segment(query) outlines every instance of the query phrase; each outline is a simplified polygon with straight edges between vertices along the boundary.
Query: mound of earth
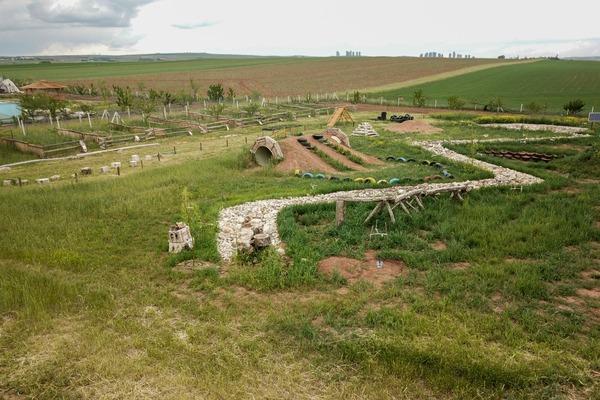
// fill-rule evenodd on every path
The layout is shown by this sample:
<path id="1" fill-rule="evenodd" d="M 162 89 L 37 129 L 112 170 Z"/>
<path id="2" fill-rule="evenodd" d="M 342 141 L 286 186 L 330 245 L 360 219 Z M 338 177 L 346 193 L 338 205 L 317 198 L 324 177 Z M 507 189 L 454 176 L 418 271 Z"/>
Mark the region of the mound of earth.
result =
<path id="1" fill-rule="evenodd" d="M 442 129 L 431 125 L 428 121 L 424 120 L 410 120 L 402 123 L 390 123 L 385 127 L 388 131 L 400 133 L 437 133 L 442 132 Z"/>
<path id="2" fill-rule="evenodd" d="M 279 144 L 284 155 L 284 159 L 276 165 L 276 170 L 284 172 L 293 171 L 297 169 L 303 171 L 330 173 L 336 173 L 336 170 L 311 151 L 305 148 L 298 142 L 296 137 L 291 137 L 279 142 Z"/>
<path id="3" fill-rule="evenodd" d="M 382 260 L 383 264 L 382 268 L 377 268 L 377 259 L 375 251 L 371 250 L 366 252 L 364 261 L 345 257 L 330 257 L 320 261 L 318 265 L 318 270 L 325 275 L 330 275 L 336 272 L 345 278 L 349 283 L 353 283 L 362 280 L 368 281 L 378 286 L 399 276 L 405 276 L 408 272 L 405 264 L 398 260 Z"/>

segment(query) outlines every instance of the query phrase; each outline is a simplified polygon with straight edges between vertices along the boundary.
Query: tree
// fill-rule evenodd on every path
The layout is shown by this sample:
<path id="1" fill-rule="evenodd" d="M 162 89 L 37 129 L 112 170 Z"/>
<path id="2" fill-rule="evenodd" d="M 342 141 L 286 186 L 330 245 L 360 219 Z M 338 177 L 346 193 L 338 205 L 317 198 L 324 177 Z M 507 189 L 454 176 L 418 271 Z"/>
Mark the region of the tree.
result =
<path id="1" fill-rule="evenodd" d="M 234 89 L 230 87 L 229 87 L 227 91 L 227 100 L 232 101 L 236 97 L 236 93 Z"/>
<path id="2" fill-rule="evenodd" d="M 361 101 L 361 94 L 359 91 L 355 91 L 352 95 L 351 103 L 356 104 L 360 103 Z"/>
<path id="3" fill-rule="evenodd" d="M 484 107 L 484 111 L 504 112 L 503 105 L 503 100 L 499 97 L 498 97 L 491 99 Z"/>
<path id="4" fill-rule="evenodd" d="M 250 103 L 244 107 L 244 110 L 251 116 L 255 115 L 258 110 L 260 109 L 260 105 L 258 103 L 252 102 Z"/>
<path id="5" fill-rule="evenodd" d="M 570 101 L 563 106 L 563 109 L 569 114 L 576 114 L 580 113 L 583 109 L 585 105 L 585 103 L 580 99 L 576 99 Z"/>
<path id="6" fill-rule="evenodd" d="M 43 93 L 31 95 L 26 94 L 21 96 L 20 103 L 23 117 L 32 118 L 36 110 L 47 110 L 53 118 L 56 118 L 57 112 L 58 111 L 66 106 L 66 102 Z"/>
<path id="7" fill-rule="evenodd" d="M 190 82 L 191 92 L 194 99 L 194 101 L 196 101 L 198 100 L 198 96 L 199 86 L 194 80 L 190 78 Z"/>
<path id="8" fill-rule="evenodd" d="M 413 105 L 419 107 L 424 107 L 426 102 L 426 98 L 424 94 L 422 89 L 417 89 L 413 94 Z"/>
<path id="9" fill-rule="evenodd" d="M 532 102 L 525 104 L 525 109 L 531 113 L 535 114 L 540 113 L 544 108 L 545 110 L 546 106 L 535 102 Z"/>
<path id="10" fill-rule="evenodd" d="M 166 106 L 173 103 L 174 101 L 174 97 L 170 92 L 162 91 L 160 93 L 160 97 L 163 105 Z"/>
<path id="11" fill-rule="evenodd" d="M 117 86 L 112 86 L 116 96 L 116 104 L 119 106 L 121 110 L 125 110 L 133 106 L 134 97 L 131 90 L 128 86 L 124 88 Z"/>
<path id="12" fill-rule="evenodd" d="M 85 113 L 88 113 L 93 111 L 93 106 L 87 103 L 79 103 L 78 106 L 81 111 Z"/>
<path id="13" fill-rule="evenodd" d="M 208 113 L 216 119 L 218 120 L 221 115 L 222 115 L 225 108 L 225 105 L 220 103 L 216 103 L 214 104 L 210 104 L 207 108 Z"/>
<path id="14" fill-rule="evenodd" d="M 209 86 L 207 93 L 208 98 L 212 101 L 219 101 L 223 99 L 224 97 L 224 89 L 222 85 L 223 84 L 218 83 L 217 84 L 213 84 Z"/>
<path id="15" fill-rule="evenodd" d="M 146 122 L 151 113 L 155 111 L 157 103 L 155 99 L 148 98 L 144 97 L 139 97 L 135 99 L 134 105 L 134 109 L 139 110 L 143 115 L 144 122 Z"/>
<path id="16" fill-rule="evenodd" d="M 457 96 L 452 96 L 447 99 L 449 109 L 460 109 L 464 107 L 466 103 L 465 101 Z"/>

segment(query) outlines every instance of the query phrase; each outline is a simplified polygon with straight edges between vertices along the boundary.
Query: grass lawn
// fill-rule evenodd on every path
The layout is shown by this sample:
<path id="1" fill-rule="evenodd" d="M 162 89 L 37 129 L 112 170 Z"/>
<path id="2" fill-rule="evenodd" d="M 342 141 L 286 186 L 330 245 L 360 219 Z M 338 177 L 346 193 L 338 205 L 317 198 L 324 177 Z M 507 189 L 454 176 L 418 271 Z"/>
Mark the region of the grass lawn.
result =
<path id="1" fill-rule="evenodd" d="M 381 96 L 394 102 L 399 97 L 404 97 L 407 102 L 412 101 L 413 92 L 421 88 L 428 99 L 428 105 L 432 105 L 435 99 L 440 106 L 446 105 L 447 97 L 458 96 L 466 101 L 468 106 L 474 104 L 482 105 L 495 98 L 501 98 L 505 109 L 519 110 L 521 104 L 535 103 L 547 106 L 548 111 L 560 112 L 564 104 L 570 100 L 580 98 L 586 103 L 585 112 L 589 112 L 593 106 L 600 108 L 600 63 L 589 61 L 544 61 L 505 66 L 484 70 L 424 84 L 400 89 L 375 93 L 372 96 L 377 98 Z"/>
<path id="2" fill-rule="evenodd" d="M 320 193 L 356 188 L 356 184 L 298 178 L 269 169 L 248 168 L 246 141 L 262 133 L 258 127 L 211 135 L 174 138 L 155 147 L 101 155 L 82 160 L 15 167 L 9 174 L 30 177 L 69 173 L 87 164 L 96 168 L 117 159 L 124 162 L 133 154 L 165 153 L 164 160 L 148 162 L 144 169 L 125 167 L 121 176 L 95 174 L 76 183 L 68 180 L 42 187 L 0 188 L 0 378 L 0 395 L 42 398 L 393 398 L 599 398 L 597 378 L 600 356 L 597 289 L 600 253 L 600 201 L 597 138 L 555 143 L 565 157 L 543 166 L 499 159 L 492 161 L 538 175 L 547 182 L 521 191 L 491 188 L 470 193 L 464 203 L 428 200 L 425 210 L 411 217 L 401 216 L 384 240 L 365 240 L 370 230 L 361 223 L 370 205 L 350 205 L 346 224 L 335 228 L 333 205 L 293 207 L 280 213 L 279 228 L 288 250 L 284 260 L 271 251 L 220 267 L 215 242 L 217 215 L 221 208 L 252 200 Z M 409 273 L 380 287 L 320 275 L 315 267 L 320 259 L 334 254 L 361 258 L 366 249 L 374 249 L 387 259 L 401 260 Z M 411 136 L 382 131 L 380 138 L 352 138 L 353 148 L 376 156 L 399 155 L 431 159 L 431 155 L 407 144 Z M 167 254 L 167 227 L 179 219 L 191 223 L 196 249 L 174 256 Z M 387 163 L 382 169 L 368 172 L 378 177 L 405 176 L 416 182 L 435 171 L 423 165 Z M 471 167 L 444 162 L 459 181 L 489 176 Z M 173 265 L 192 257 L 201 271 L 174 270 Z M 461 126 L 449 124 L 445 136 L 463 138 Z M 306 122 L 305 131 L 310 133 L 327 120 L 323 117 Z M 489 134 L 487 129 L 468 126 L 467 136 Z M 446 250 L 432 249 L 435 241 L 444 241 Z M 476 154 L 478 150 L 466 145 L 459 151 Z M 178 154 L 167 152 L 175 144 Z M 536 144 L 521 146 L 535 151 Z"/>

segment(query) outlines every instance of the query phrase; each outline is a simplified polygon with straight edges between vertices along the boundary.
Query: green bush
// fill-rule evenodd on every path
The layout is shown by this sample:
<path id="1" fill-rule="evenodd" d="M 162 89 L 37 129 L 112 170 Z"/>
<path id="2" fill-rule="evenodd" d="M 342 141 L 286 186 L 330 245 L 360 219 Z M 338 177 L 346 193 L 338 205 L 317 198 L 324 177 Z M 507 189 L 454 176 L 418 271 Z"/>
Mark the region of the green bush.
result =
<path id="1" fill-rule="evenodd" d="M 452 96 L 447 99 L 449 109 L 460 109 L 464 107 L 466 103 L 465 101 L 457 96 Z"/>
<path id="2" fill-rule="evenodd" d="M 563 109 L 569 114 L 576 114 L 580 113 L 583 109 L 585 105 L 585 103 L 580 99 L 576 99 L 570 101 L 563 106 Z"/>
<path id="3" fill-rule="evenodd" d="M 418 89 L 414 91 L 413 96 L 413 105 L 419 107 L 424 107 L 426 102 L 426 98 L 424 94 L 422 89 Z"/>

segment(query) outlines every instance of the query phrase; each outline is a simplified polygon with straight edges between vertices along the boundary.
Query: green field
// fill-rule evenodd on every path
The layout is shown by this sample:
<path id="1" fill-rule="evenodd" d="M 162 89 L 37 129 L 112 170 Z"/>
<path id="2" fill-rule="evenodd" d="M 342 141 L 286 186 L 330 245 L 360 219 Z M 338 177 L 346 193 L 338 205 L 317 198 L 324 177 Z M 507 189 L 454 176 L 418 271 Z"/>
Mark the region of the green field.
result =
<path id="1" fill-rule="evenodd" d="M 363 221 L 373 204 L 350 204 L 344 225 L 335 226 L 335 205 L 311 205 L 284 209 L 277 223 L 286 247 L 286 258 L 269 251 L 221 266 L 216 246 L 217 214 L 224 207 L 259 199 L 323 193 L 366 187 L 358 183 L 298 178 L 271 168 L 256 168 L 249 160 L 246 140 L 265 133 L 258 127 L 234 129 L 226 134 L 195 135 L 158 141 L 157 145 L 68 161 L 21 166 L 2 172 L 2 178 L 19 177 L 31 179 L 60 173 L 64 179 L 48 186 L 0 187 L 0 398 L 296 398 L 570 399 L 599 399 L 600 342 L 598 289 L 600 250 L 600 145 L 597 137 L 527 144 L 518 143 L 454 146 L 459 152 L 542 177 L 546 182 L 519 190 L 492 188 L 470 192 L 463 203 L 444 197 L 424 199 L 426 209 L 408 216 L 398 212 L 396 226 L 380 214 L 378 223 L 389 235 L 373 239 Z M 379 287 L 366 281 L 351 283 L 338 276 L 324 276 L 317 271 L 318 260 L 331 256 L 362 257 L 368 249 L 403 263 L 407 273 Z M 431 154 L 408 143 L 425 135 L 386 132 L 386 123 L 372 121 L 380 137 L 351 137 L 353 149 L 379 157 L 391 155 L 428 159 Z M 522 137 L 523 131 L 489 130 L 467 122 L 436 121 L 443 130 L 426 138 Z M 489 147 L 557 153 L 563 157 L 545 165 L 481 156 L 481 151 Z M 403 177 L 417 184 L 437 170 L 419 163 L 391 163 L 367 173 L 378 178 Z M 167 253 L 168 225 L 181 220 L 189 222 L 196 241 L 195 249 L 174 256 Z M 117 160 L 125 163 L 121 173 L 69 179 L 82 166 L 98 167 Z M 487 178 L 489 172 L 441 159 L 458 180 Z M 144 168 L 129 168 L 125 162 L 132 154 L 151 155 L 162 152 L 162 160 L 147 161 Z M 328 119 L 324 116 L 301 122 L 306 133 L 319 132 Z M 201 269 L 189 270 L 173 267 L 185 259 Z M 371 113 L 354 114 L 359 121 L 371 117 Z M 350 172 L 348 176 L 364 176 L 365 172 Z"/>
<path id="2" fill-rule="evenodd" d="M 271 57 L 258 57 L 256 58 L 224 58 L 172 61 L 146 61 L 124 62 L 97 62 L 75 63 L 50 63 L 28 64 L 0 64 L 0 76 L 11 77 L 22 79 L 70 80 L 115 77 L 143 74 L 175 73 L 225 69 L 242 67 L 292 63 L 302 62 L 311 58 Z"/>
<path id="3" fill-rule="evenodd" d="M 519 110 L 521 104 L 535 102 L 541 105 L 547 105 L 548 111 L 559 112 L 567 101 L 578 98 L 582 99 L 586 104 L 585 111 L 590 111 L 592 105 L 600 111 L 600 63 L 591 61 L 546 61 L 506 66 L 480 71 L 420 85 L 394 90 L 372 93 L 371 97 L 377 98 L 381 96 L 395 102 L 399 96 L 410 102 L 415 90 L 422 89 L 427 99 L 427 105 L 432 107 L 436 99 L 439 106 L 445 106 L 448 96 L 458 96 L 467 101 L 467 107 L 471 107 L 475 104 L 482 105 L 495 98 L 501 97 L 505 109 Z"/>

